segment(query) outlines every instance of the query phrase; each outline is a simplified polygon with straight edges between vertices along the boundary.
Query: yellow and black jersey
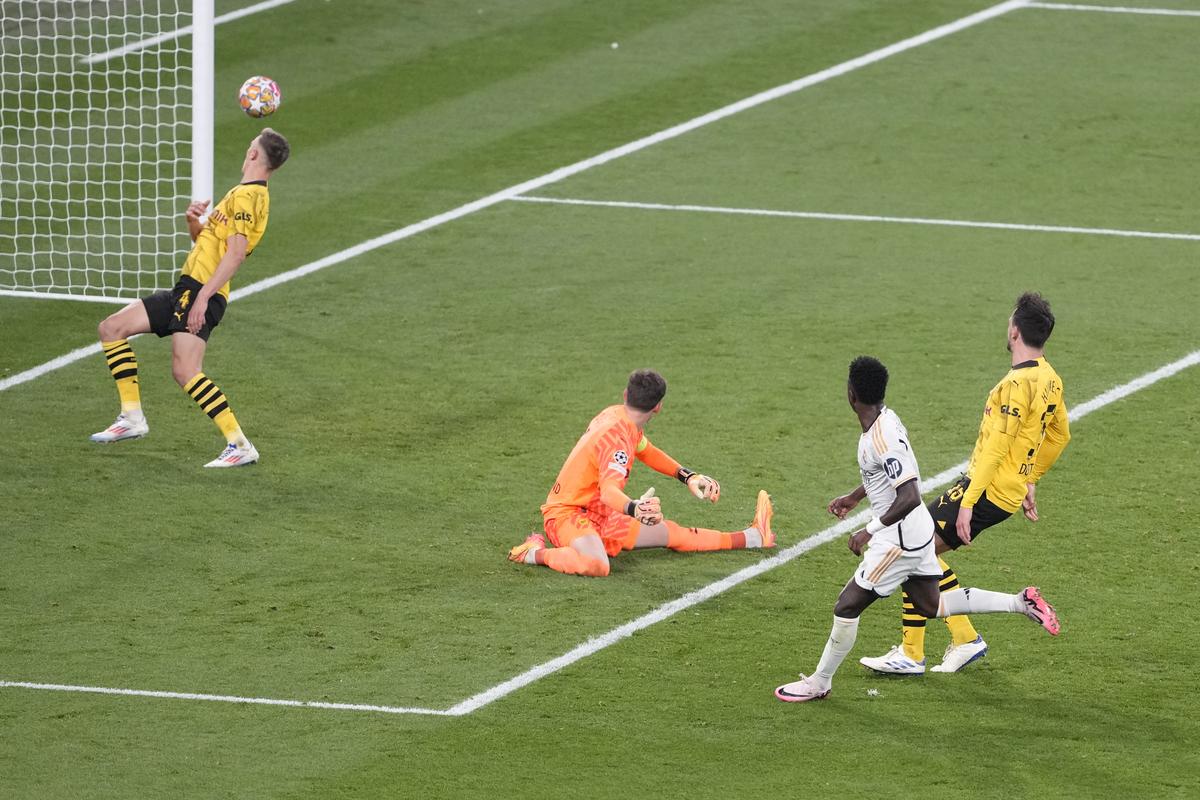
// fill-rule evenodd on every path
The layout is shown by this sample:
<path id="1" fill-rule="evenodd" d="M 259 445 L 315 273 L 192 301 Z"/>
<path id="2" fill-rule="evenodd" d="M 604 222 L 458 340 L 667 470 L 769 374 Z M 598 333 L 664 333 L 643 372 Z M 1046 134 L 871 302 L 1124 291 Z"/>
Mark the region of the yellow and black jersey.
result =
<path id="1" fill-rule="evenodd" d="M 1062 380 L 1046 359 L 1042 357 L 1015 365 L 994 388 L 988 396 L 976 444 L 968 468 L 969 484 L 962 501 L 962 507 L 973 507 L 984 491 L 993 503 L 1010 512 L 1018 511 L 1025 496 L 1027 483 L 1035 483 L 1055 462 L 1070 438 L 1067 409 L 1063 401 Z"/>
<path id="2" fill-rule="evenodd" d="M 269 215 L 269 195 L 266 181 L 251 181 L 234 186 L 209 212 L 208 221 L 197 238 L 182 268 L 182 275 L 192 277 L 203 285 L 212 277 L 226 252 L 228 237 L 239 234 L 247 238 L 247 256 L 252 252 L 265 233 Z M 225 297 L 230 297 L 228 281 L 218 292 Z"/>

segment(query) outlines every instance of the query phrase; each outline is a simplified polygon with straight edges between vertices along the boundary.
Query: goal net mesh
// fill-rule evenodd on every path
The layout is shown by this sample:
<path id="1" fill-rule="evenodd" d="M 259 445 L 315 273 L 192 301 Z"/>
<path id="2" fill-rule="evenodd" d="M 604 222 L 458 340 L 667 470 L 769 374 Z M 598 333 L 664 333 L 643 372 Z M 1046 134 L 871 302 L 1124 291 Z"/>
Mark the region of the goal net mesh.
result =
<path id="1" fill-rule="evenodd" d="M 191 95 L 190 35 L 169 35 L 190 24 L 191 0 L 148 0 L 141 2 L 50 0 L 1 0 L 0 5 L 0 289 L 90 297 L 129 298 L 170 285 L 189 240 L 180 219 L 190 191 Z"/>

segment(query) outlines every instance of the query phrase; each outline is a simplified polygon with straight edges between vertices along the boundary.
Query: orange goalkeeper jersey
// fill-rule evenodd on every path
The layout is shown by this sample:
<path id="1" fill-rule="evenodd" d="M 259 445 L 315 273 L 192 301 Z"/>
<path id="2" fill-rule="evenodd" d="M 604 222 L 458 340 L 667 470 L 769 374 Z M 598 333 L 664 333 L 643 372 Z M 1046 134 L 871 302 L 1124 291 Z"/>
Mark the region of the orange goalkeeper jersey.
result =
<path id="1" fill-rule="evenodd" d="M 630 419 L 623 405 L 614 405 L 605 409 L 594 418 L 565 461 L 542 508 L 543 515 L 549 517 L 598 506 L 602 485 L 613 481 L 622 490 L 628 480 L 633 458 L 637 455 L 639 445 L 644 449 L 648 444 L 637 425 Z"/>

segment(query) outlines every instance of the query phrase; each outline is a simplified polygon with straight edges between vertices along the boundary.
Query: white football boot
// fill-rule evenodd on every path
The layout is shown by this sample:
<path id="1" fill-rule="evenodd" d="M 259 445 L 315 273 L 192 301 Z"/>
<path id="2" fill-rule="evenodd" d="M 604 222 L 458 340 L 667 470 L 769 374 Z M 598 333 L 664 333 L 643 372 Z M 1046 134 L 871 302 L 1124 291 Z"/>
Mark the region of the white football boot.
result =
<path id="1" fill-rule="evenodd" d="M 222 468 L 243 466 L 255 463 L 259 460 L 259 452 L 247 439 L 244 446 L 240 447 L 230 442 L 217 458 L 205 464 L 205 468 Z"/>
<path id="2" fill-rule="evenodd" d="M 878 673 L 902 675 L 923 675 L 925 671 L 925 661 L 916 662 L 904 653 L 902 646 L 895 646 L 882 656 L 876 658 L 864 657 L 859 660 L 862 665 Z"/>
<path id="3" fill-rule="evenodd" d="M 103 431 L 90 435 L 90 441 L 101 443 L 110 443 L 122 440 L 140 438 L 148 434 L 149 428 L 144 415 L 138 420 L 132 419 L 123 412 L 116 419 L 113 424 Z"/>
<path id="4" fill-rule="evenodd" d="M 974 641 L 958 645 L 951 644 L 947 647 L 941 664 L 931 667 L 930 672 L 951 673 L 959 671 L 972 662 L 986 655 L 988 651 L 988 646 L 981 636 L 977 636 Z"/>
<path id="5" fill-rule="evenodd" d="M 831 689 L 827 686 L 822 686 L 812 677 L 801 675 L 800 680 L 785 684 L 777 687 L 774 693 L 777 698 L 786 702 L 805 702 L 824 699 L 829 696 Z"/>

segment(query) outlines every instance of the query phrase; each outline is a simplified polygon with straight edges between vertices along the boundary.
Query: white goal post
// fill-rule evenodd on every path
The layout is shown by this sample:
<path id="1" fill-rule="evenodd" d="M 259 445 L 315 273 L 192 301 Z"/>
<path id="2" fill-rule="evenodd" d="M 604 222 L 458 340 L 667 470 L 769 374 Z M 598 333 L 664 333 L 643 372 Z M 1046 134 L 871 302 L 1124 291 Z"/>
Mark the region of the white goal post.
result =
<path id="1" fill-rule="evenodd" d="M 172 284 L 190 242 L 181 216 L 188 200 L 212 197 L 213 144 L 214 0 L 3 0 L 0 4 L 0 295 L 120 302 Z"/>

